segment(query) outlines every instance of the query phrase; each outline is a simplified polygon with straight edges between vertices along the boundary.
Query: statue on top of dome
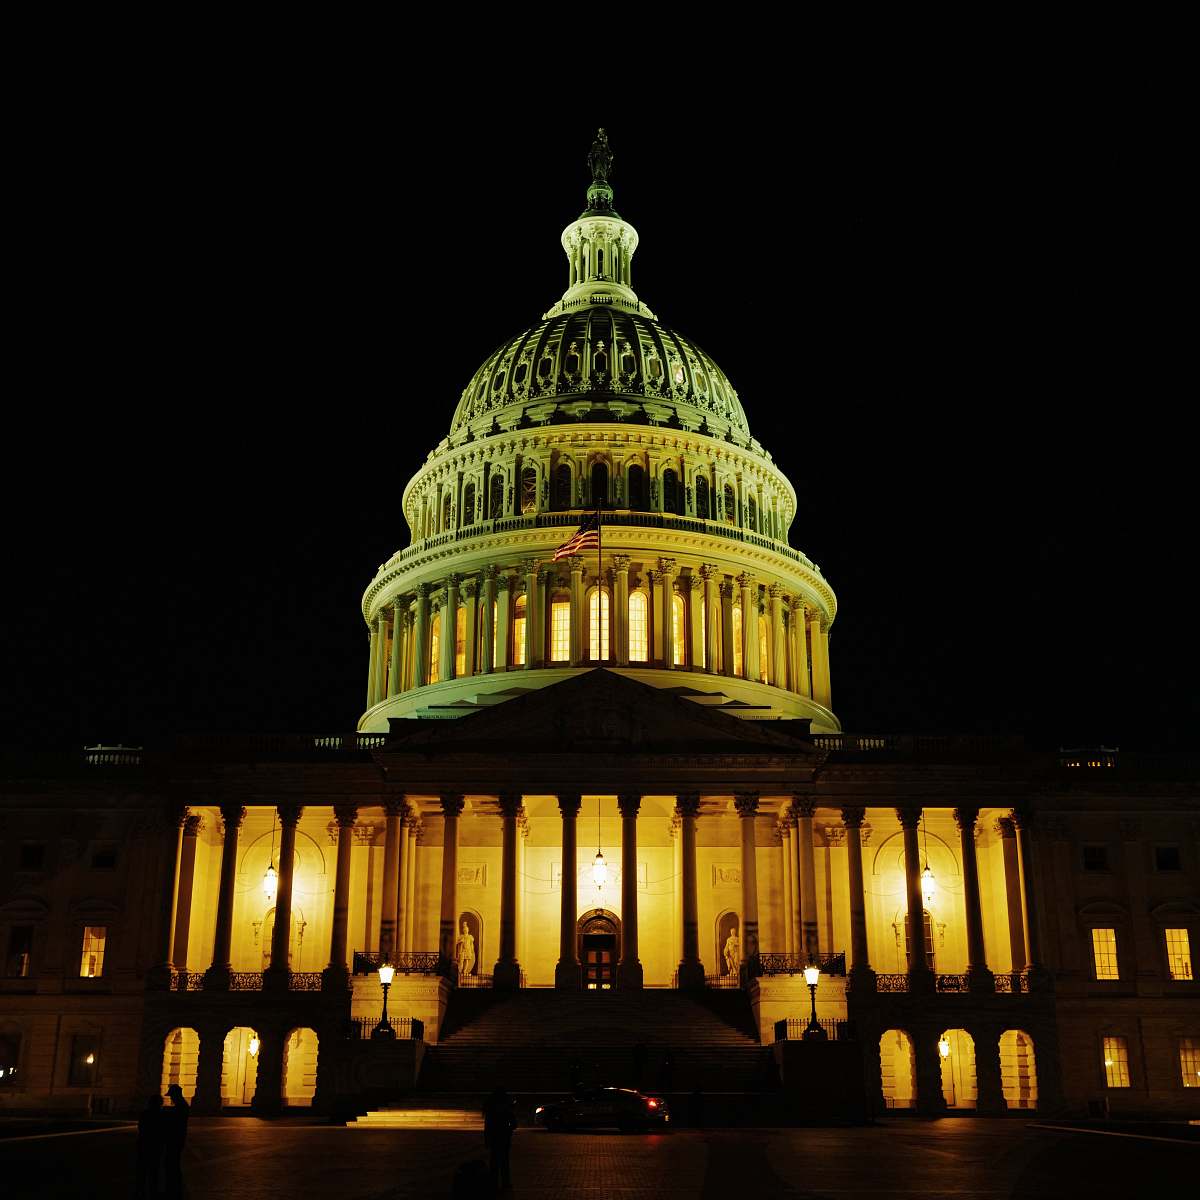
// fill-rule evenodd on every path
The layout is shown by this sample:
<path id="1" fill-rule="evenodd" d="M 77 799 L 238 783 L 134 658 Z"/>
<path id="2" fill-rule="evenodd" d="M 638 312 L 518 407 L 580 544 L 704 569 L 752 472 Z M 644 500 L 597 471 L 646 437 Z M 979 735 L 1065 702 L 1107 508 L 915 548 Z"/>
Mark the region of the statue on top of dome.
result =
<path id="1" fill-rule="evenodd" d="M 607 182 L 612 169 L 613 157 L 608 141 L 605 129 L 600 128 L 588 156 L 588 163 L 594 181 Z"/>

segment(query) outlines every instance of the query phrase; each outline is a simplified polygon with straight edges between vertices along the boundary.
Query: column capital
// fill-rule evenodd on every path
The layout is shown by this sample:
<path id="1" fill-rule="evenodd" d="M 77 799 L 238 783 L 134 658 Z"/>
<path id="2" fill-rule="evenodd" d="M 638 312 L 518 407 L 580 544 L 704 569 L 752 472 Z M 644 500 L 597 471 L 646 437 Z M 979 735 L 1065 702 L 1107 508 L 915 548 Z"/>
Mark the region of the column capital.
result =
<path id="1" fill-rule="evenodd" d="M 647 570 L 647 578 L 649 583 L 653 585 L 659 582 L 662 577 L 662 572 L 656 569 L 651 568 Z"/>
<path id="2" fill-rule="evenodd" d="M 281 826 L 296 826 L 303 812 L 303 805 L 290 801 L 285 801 L 277 804 L 276 806 Z"/>
<path id="3" fill-rule="evenodd" d="M 1001 817 L 996 819 L 994 826 L 994 830 L 997 835 L 1004 839 L 1014 839 L 1016 831 L 1012 817 Z"/>
<path id="4" fill-rule="evenodd" d="M 582 797 L 579 793 L 561 793 L 556 796 L 560 811 L 564 819 L 569 816 L 575 818 L 581 809 Z"/>
<path id="5" fill-rule="evenodd" d="M 497 800 L 502 816 L 506 818 L 518 818 L 522 810 L 522 795 L 518 793 L 502 793 L 497 796 Z"/>
<path id="6" fill-rule="evenodd" d="M 903 829 L 915 829 L 919 826 L 923 813 L 922 807 L 918 805 L 913 806 L 896 807 L 896 815 Z"/>
<path id="7" fill-rule="evenodd" d="M 793 794 L 791 805 L 792 814 L 795 819 L 803 818 L 810 819 L 815 815 L 817 805 L 815 800 L 809 797 Z"/>
<path id="8" fill-rule="evenodd" d="M 699 569 L 700 577 L 706 582 L 719 576 L 719 568 L 714 564 L 702 564 Z"/>
<path id="9" fill-rule="evenodd" d="M 680 578 L 679 582 L 680 588 L 685 588 L 690 591 L 698 591 L 703 587 L 703 581 L 696 574 Z"/>
<path id="10" fill-rule="evenodd" d="M 698 817 L 701 799 L 699 793 L 692 793 L 681 793 L 676 795 L 676 809 L 682 817 Z"/>
<path id="11" fill-rule="evenodd" d="M 482 575 L 485 582 L 489 581 L 494 581 L 500 573 L 500 567 L 496 564 L 492 563 L 486 565 L 483 569 Z"/>
<path id="12" fill-rule="evenodd" d="M 183 836 L 195 838 L 203 831 L 203 817 L 199 814 L 190 814 L 184 817 L 183 826 Z"/>
<path id="13" fill-rule="evenodd" d="M 620 793 L 617 798 L 617 806 L 622 817 L 637 817 L 640 808 L 641 793 Z"/>
<path id="14" fill-rule="evenodd" d="M 431 596 L 430 601 L 430 606 L 433 613 L 436 614 L 440 612 L 445 603 L 446 597 L 445 593 L 440 592 Z"/>
<path id="15" fill-rule="evenodd" d="M 755 582 L 754 577 L 745 572 L 739 574 L 736 578 L 738 585 L 743 589 L 747 589 L 753 586 Z"/>
<path id="16" fill-rule="evenodd" d="M 448 587 L 457 588 L 462 581 L 463 576 L 459 573 L 452 573 L 447 576 L 446 582 Z"/>
<path id="17" fill-rule="evenodd" d="M 844 845 L 846 837 L 846 828 L 841 825 L 826 825 L 823 830 L 827 846 L 839 846 Z"/>
<path id="18" fill-rule="evenodd" d="M 1034 815 L 1031 809 L 1013 808 L 1011 816 L 1012 821 L 1017 832 L 1028 832 L 1032 830 L 1034 823 Z M 1136 829 L 1129 833 L 1122 827 L 1129 823 L 1125 821 L 1119 823 L 1123 840 L 1136 840 L 1138 833 Z"/>
<path id="19" fill-rule="evenodd" d="M 584 571 L 585 565 L 584 557 L 580 555 L 571 555 L 566 559 L 571 574 L 580 574 Z"/>
<path id="20" fill-rule="evenodd" d="M 222 804 L 220 808 L 221 817 L 227 830 L 231 828 L 236 829 L 240 828 L 246 816 L 246 808 L 238 804 Z"/>
<path id="21" fill-rule="evenodd" d="M 745 818 L 754 818 L 758 812 L 759 792 L 741 792 L 734 795 L 735 808 L 739 816 Z"/>
<path id="22" fill-rule="evenodd" d="M 612 557 L 613 571 L 619 574 L 628 572 L 631 564 L 631 557 L 628 555 L 615 555 Z"/>
<path id="23" fill-rule="evenodd" d="M 794 824 L 789 811 L 783 810 L 779 813 L 776 829 L 781 841 L 786 838 L 790 838 Z"/>
<path id="24" fill-rule="evenodd" d="M 464 795 L 459 793 L 442 793 L 439 798 L 444 817 L 458 817 L 464 809 L 465 799 Z"/>
<path id="25" fill-rule="evenodd" d="M 799 598 L 793 597 L 790 602 L 790 608 L 792 612 L 802 616 L 806 608 L 805 601 Z"/>
<path id="26" fill-rule="evenodd" d="M 391 817 L 404 817 L 408 811 L 408 807 L 405 798 L 402 796 L 386 798 L 383 803 L 383 808 L 386 816 Z"/>
<path id="27" fill-rule="evenodd" d="M 427 600 L 433 587 L 432 583 L 426 582 L 421 582 L 416 585 L 416 593 L 418 600 Z"/>
<path id="28" fill-rule="evenodd" d="M 345 831 L 353 828 L 357 820 L 358 810 L 357 805 L 335 805 L 334 811 L 336 823 L 340 830 Z"/>
<path id="29" fill-rule="evenodd" d="M 722 580 L 719 584 L 719 590 L 720 596 L 724 599 L 733 599 L 734 589 L 732 582 L 728 580 Z"/>
<path id="30" fill-rule="evenodd" d="M 522 574 L 526 576 L 533 576 L 537 574 L 539 566 L 539 560 L 531 558 L 520 560 L 520 569 Z"/>
<path id="31" fill-rule="evenodd" d="M 781 584 L 773 583 L 768 586 L 767 591 L 772 600 L 782 597 L 784 590 Z"/>
<path id="32" fill-rule="evenodd" d="M 672 575 L 676 573 L 677 567 L 676 558 L 660 557 L 658 560 L 659 571 L 664 575 Z"/>
<path id="33" fill-rule="evenodd" d="M 517 576 L 509 575 L 505 574 L 498 577 L 498 583 L 501 591 L 510 592 L 514 592 L 521 586 L 521 582 Z"/>
<path id="34" fill-rule="evenodd" d="M 861 830 L 865 819 L 866 807 L 858 806 L 848 806 L 842 808 L 841 813 L 843 825 L 848 829 L 853 828 Z"/>
<path id="35" fill-rule="evenodd" d="M 953 816 L 959 831 L 973 832 L 979 813 L 978 807 L 963 806 L 953 809 Z"/>
<path id="36" fill-rule="evenodd" d="M 478 581 L 473 578 L 468 578 L 462 583 L 461 590 L 461 596 L 466 601 L 471 601 L 475 599 L 478 586 Z"/>

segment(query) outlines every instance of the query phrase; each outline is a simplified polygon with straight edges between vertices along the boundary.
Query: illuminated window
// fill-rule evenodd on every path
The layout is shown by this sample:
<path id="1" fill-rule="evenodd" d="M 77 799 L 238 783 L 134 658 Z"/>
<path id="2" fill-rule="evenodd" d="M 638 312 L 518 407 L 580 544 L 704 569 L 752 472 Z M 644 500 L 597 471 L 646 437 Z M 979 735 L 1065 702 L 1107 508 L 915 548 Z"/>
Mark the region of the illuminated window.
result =
<path id="1" fill-rule="evenodd" d="M 99 1038 L 92 1034 L 81 1034 L 72 1036 L 68 1073 L 68 1086 L 89 1087 L 95 1084 L 98 1076 L 99 1054 Z"/>
<path id="2" fill-rule="evenodd" d="M 430 628 L 430 646 L 429 683 L 436 683 L 439 678 L 441 619 L 440 613 L 433 615 Z"/>
<path id="3" fill-rule="evenodd" d="M 1185 928 L 1167 928 L 1165 932 L 1166 945 L 1170 978 L 1174 980 L 1189 980 L 1193 979 L 1189 937 L 1189 931 Z"/>
<path id="4" fill-rule="evenodd" d="M 1096 980 L 1118 980 L 1119 976 L 1115 930 L 1110 928 L 1094 928 L 1092 932 L 1093 951 Z"/>
<path id="5" fill-rule="evenodd" d="M 495 668 L 495 648 L 501 635 L 498 624 L 498 600 L 492 602 L 492 615 L 491 619 L 492 633 L 492 640 L 487 649 L 489 666 L 493 669 Z"/>
<path id="6" fill-rule="evenodd" d="M 550 660 L 554 662 L 568 662 L 570 658 L 570 603 L 566 600 L 555 600 L 551 607 L 551 645 Z"/>
<path id="7" fill-rule="evenodd" d="M 521 666 L 525 665 L 526 637 L 526 597 L 522 595 L 516 598 L 514 610 L 513 633 L 513 644 L 512 661 L 514 665 Z"/>
<path id="8" fill-rule="evenodd" d="M 733 608 L 732 626 L 733 630 L 733 668 L 735 676 L 744 677 L 744 669 L 742 640 L 743 626 L 742 611 L 740 605 Z"/>
<path id="9" fill-rule="evenodd" d="M 80 977 L 91 978 L 102 976 L 103 970 L 107 927 L 88 926 L 84 928 L 80 970 Z"/>
<path id="10" fill-rule="evenodd" d="M 0 1087 L 16 1087 L 20 1055 L 21 1037 L 19 1033 L 0 1034 Z"/>
<path id="11" fill-rule="evenodd" d="M 707 628 L 708 618 L 708 604 L 703 591 L 694 593 L 693 604 L 698 605 L 700 613 L 700 635 L 701 657 L 697 669 L 703 670 L 708 668 L 707 654 L 708 650 Z"/>
<path id="12" fill-rule="evenodd" d="M 1200 1038 L 1182 1038 L 1179 1045 L 1180 1066 L 1183 1086 L 1188 1088 L 1200 1087 Z"/>
<path id="13" fill-rule="evenodd" d="M 30 925 L 15 925 L 10 928 L 8 943 L 5 974 L 10 978 L 28 978 L 31 971 L 31 962 L 34 928 Z"/>
<path id="14" fill-rule="evenodd" d="M 529 467 L 522 470 L 521 475 L 521 514 L 527 514 L 535 512 L 537 508 L 537 476 L 535 468 Z"/>
<path id="15" fill-rule="evenodd" d="M 672 596 L 673 659 L 673 665 L 679 667 L 685 666 L 686 661 L 686 650 L 685 643 L 686 629 L 685 604 L 682 594 L 673 591 Z"/>
<path id="16" fill-rule="evenodd" d="M 673 379 L 676 384 L 681 385 L 686 381 L 682 364 L 677 362 L 674 364 Z"/>
<path id="17" fill-rule="evenodd" d="M 760 612 L 758 615 L 760 666 L 760 681 L 765 684 L 768 679 L 768 661 L 769 653 L 768 644 L 767 623 Z"/>
<path id="18" fill-rule="evenodd" d="M 465 653 L 466 609 L 462 607 L 457 607 L 455 623 L 456 627 L 455 636 L 455 677 L 462 677 L 467 673 Z"/>
<path id="19" fill-rule="evenodd" d="M 1128 1088 L 1130 1084 L 1127 1046 L 1125 1037 L 1113 1037 L 1105 1036 L 1103 1040 L 1103 1060 L 1105 1071 L 1106 1086 L 1110 1088 Z"/>
<path id="20" fill-rule="evenodd" d="M 610 606 L 607 592 L 594 589 L 589 598 L 589 656 L 592 661 L 598 661 L 609 658 L 610 632 Z"/>
<path id="21" fill-rule="evenodd" d="M 628 619 L 629 631 L 629 656 L 631 661 L 644 662 L 648 660 L 648 615 L 646 594 L 636 590 L 630 595 Z"/>
<path id="22" fill-rule="evenodd" d="M 663 370 L 661 361 L 651 352 L 650 356 L 647 360 L 647 367 L 650 378 L 656 380 L 661 378 Z"/>

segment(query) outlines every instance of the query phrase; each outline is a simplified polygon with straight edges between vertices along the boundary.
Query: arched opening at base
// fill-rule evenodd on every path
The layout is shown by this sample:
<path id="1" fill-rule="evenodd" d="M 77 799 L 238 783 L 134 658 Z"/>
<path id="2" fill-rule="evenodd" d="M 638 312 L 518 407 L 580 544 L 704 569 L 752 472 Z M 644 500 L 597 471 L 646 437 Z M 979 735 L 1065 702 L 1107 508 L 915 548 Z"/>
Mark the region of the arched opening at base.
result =
<path id="1" fill-rule="evenodd" d="M 1033 1038 L 1021 1030 L 1007 1030 L 1000 1036 L 999 1045 L 1002 1090 L 1008 1109 L 1035 1109 L 1037 1105 L 1037 1077 Z"/>
<path id="2" fill-rule="evenodd" d="M 880 1038 L 880 1056 L 882 1091 L 886 1107 L 898 1109 L 912 1109 L 915 1103 L 915 1075 L 914 1050 L 911 1036 L 905 1030 L 893 1029 L 885 1032 Z"/>
<path id="3" fill-rule="evenodd" d="M 285 1040 L 283 1073 L 284 1081 L 284 1104 L 289 1107 L 311 1107 L 316 1090 L 318 1039 L 316 1032 L 312 1028 L 302 1027 L 291 1030 Z"/>
<path id="4" fill-rule="evenodd" d="M 943 1031 L 938 1043 L 943 1098 L 947 1108 L 965 1108 L 974 1109 L 977 1105 L 977 1088 L 974 1043 L 970 1034 L 961 1028 Z"/>
<path id="5" fill-rule="evenodd" d="M 224 1041 L 221 1081 L 221 1101 L 223 1107 L 245 1107 L 250 1105 L 256 1090 L 258 1059 L 260 1040 L 255 1030 L 249 1027 L 235 1027 L 228 1032 Z"/>
<path id="6" fill-rule="evenodd" d="M 578 952 L 583 971 L 583 986 L 585 990 L 598 991 L 612 990 L 616 985 L 616 970 L 620 957 L 620 922 L 616 915 L 604 909 L 595 909 L 581 916 L 577 924 Z"/>
<path id="7" fill-rule="evenodd" d="M 164 1043 L 162 1078 L 160 1092 L 165 1093 L 170 1085 L 178 1084 L 186 1100 L 191 1103 L 195 1095 L 199 1050 L 199 1037 L 195 1029 L 183 1027 L 174 1029 L 167 1034 Z"/>

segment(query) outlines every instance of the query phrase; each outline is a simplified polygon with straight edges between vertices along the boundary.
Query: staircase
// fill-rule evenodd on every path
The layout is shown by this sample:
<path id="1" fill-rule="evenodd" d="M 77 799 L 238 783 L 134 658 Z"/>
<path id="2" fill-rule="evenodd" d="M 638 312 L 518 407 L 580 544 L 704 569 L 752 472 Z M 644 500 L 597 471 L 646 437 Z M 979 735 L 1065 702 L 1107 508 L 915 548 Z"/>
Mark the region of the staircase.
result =
<path id="1" fill-rule="evenodd" d="M 584 1086 L 613 1085 L 671 1092 L 751 1092 L 765 1086 L 768 1052 L 758 1044 L 750 1005 L 742 992 L 727 991 L 693 994 L 663 989 L 635 991 L 587 992 L 527 989 L 512 993 L 473 991 L 454 992 L 448 1005 L 440 1043 L 427 1049 L 418 1086 L 421 1093 L 483 1093 L 500 1084 L 511 1092 L 568 1092 L 577 1078 Z M 644 1065 L 638 1079 L 634 1064 L 634 1047 L 645 1046 Z"/>

